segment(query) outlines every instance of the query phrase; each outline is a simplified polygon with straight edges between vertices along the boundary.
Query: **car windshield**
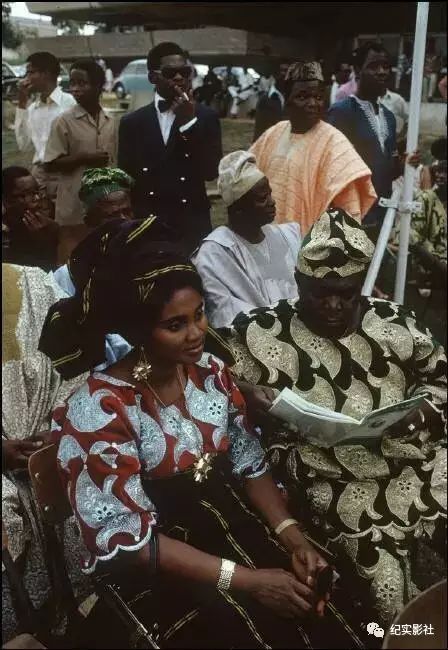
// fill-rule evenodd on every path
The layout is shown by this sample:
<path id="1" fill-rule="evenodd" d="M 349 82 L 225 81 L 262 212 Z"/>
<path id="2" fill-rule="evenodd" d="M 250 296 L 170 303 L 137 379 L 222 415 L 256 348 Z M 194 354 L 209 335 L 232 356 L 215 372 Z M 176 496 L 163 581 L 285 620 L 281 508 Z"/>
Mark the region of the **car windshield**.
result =
<path id="1" fill-rule="evenodd" d="M 7 64 L 3 63 L 2 64 L 2 76 L 3 78 L 12 77 L 16 76 L 14 72 Z"/>

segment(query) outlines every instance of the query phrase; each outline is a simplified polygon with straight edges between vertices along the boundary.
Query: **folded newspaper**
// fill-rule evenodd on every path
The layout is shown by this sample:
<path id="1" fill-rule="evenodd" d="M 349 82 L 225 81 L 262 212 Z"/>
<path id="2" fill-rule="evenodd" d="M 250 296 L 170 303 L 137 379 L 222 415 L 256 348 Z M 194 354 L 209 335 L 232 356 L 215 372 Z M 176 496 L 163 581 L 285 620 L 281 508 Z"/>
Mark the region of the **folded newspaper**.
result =
<path id="1" fill-rule="evenodd" d="M 355 444 L 379 439 L 387 429 L 402 419 L 413 410 L 421 406 L 426 395 L 422 394 L 390 406 L 373 411 L 360 420 L 354 418 L 311 403 L 289 389 L 285 387 L 273 402 L 270 413 L 287 424 L 289 428 L 298 432 L 309 442 L 327 448 L 339 444 Z"/>

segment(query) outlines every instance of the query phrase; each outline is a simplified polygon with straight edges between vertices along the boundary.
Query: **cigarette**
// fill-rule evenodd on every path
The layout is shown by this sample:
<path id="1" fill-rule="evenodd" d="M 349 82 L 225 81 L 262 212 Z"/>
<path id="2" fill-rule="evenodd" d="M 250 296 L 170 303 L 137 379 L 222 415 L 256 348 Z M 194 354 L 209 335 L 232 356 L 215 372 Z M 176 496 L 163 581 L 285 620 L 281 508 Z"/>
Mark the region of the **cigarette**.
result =
<path id="1" fill-rule="evenodd" d="M 187 101 L 189 101 L 189 99 L 188 95 L 184 92 L 183 91 L 182 97 Z"/>

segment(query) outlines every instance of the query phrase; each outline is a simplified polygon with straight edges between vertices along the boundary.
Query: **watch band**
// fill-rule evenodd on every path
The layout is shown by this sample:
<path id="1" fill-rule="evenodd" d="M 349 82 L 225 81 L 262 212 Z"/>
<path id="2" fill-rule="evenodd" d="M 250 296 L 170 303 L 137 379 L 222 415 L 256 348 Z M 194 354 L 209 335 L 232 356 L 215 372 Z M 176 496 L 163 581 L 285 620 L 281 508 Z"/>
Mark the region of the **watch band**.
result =
<path id="1" fill-rule="evenodd" d="M 230 587 L 231 582 L 235 569 L 235 562 L 224 559 L 222 559 L 220 573 L 217 584 L 217 589 L 223 591 L 228 591 Z"/>
<path id="2" fill-rule="evenodd" d="M 276 527 L 274 533 L 278 536 L 288 527 L 292 525 L 299 525 L 299 523 L 296 519 L 288 518 L 290 519 L 286 519 L 282 522 Z"/>

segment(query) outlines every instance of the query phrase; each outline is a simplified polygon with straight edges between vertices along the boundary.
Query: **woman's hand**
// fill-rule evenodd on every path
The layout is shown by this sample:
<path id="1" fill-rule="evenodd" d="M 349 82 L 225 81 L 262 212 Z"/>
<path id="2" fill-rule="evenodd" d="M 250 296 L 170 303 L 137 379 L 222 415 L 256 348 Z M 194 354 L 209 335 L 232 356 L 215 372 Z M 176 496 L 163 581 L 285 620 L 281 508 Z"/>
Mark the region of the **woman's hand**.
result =
<path id="1" fill-rule="evenodd" d="M 327 562 L 315 550 L 305 539 L 303 543 L 292 552 L 292 566 L 294 573 L 302 583 L 304 581 L 312 589 L 315 596 L 316 607 L 316 611 L 319 616 L 323 616 L 325 607 L 331 596 L 331 590 L 324 593 L 320 593 L 316 590 L 319 574 L 328 567 Z"/>
<path id="2" fill-rule="evenodd" d="M 280 540 L 283 544 L 291 553 L 292 568 L 295 575 L 302 584 L 308 586 L 313 592 L 316 605 L 316 610 L 319 616 L 323 616 L 325 605 L 330 600 L 331 592 L 321 593 L 317 593 L 316 589 L 318 581 L 318 577 L 321 572 L 329 566 L 325 559 L 321 556 L 305 538 L 297 526 L 289 526 L 280 535 Z"/>
<path id="3" fill-rule="evenodd" d="M 281 569 L 261 569 L 253 571 L 250 583 L 247 590 L 258 602 L 285 618 L 303 617 L 313 611 L 313 605 L 314 595 L 311 589 L 297 580 L 293 574 Z"/>

